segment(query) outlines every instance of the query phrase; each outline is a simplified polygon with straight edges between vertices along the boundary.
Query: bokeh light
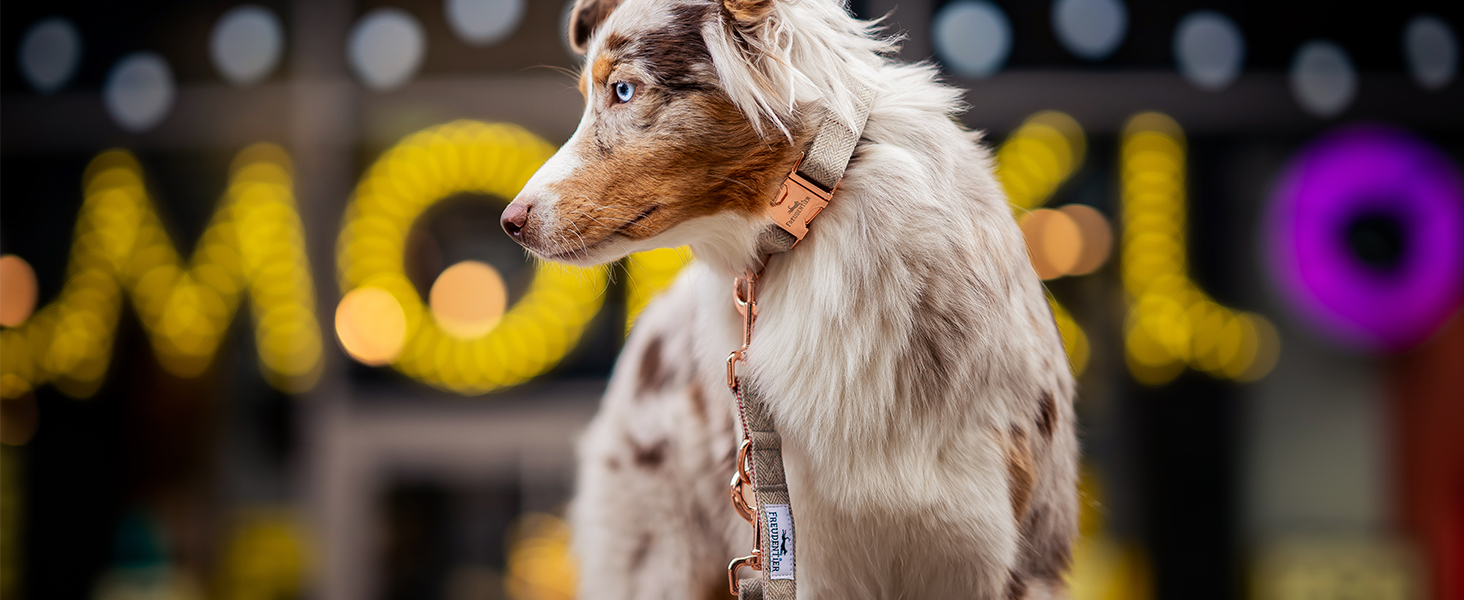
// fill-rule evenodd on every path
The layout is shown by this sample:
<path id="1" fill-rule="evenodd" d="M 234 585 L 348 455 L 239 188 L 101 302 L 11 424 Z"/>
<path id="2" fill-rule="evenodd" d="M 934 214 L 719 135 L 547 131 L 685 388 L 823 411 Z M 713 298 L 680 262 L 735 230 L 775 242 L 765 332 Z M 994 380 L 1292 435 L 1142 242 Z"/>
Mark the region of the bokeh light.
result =
<path id="1" fill-rule="evenodd" d="M 338 244 L 337 265 L 343 291 L 372 286 L 390 292 L 404 312 L 406 325 L 405 344 L 391 366 L 416 379 L 459 394 L 479 394 L 532 379 L 555 365 L 577 342 L 587 323 L 599 311 L 608 279 L 604 267 L 585 269 L 549 263 L 539 263 L 528 291 L 503 316 L 491 330 L 470 339 L 451 334 L 426 314 L 428 309 L 404 270 L 406 237 L 413 222 L 432 204 L 458 193 L 482 194 L 503 200 L 511 199 L 554 150 L 547 143 L 517 126 L 459 120 L 410 135 L 381 156 L 365 173 L 347 210 Z"/>
<path id="2" fill-rule="evenodd" d="M 1343 344 L 1364 350 L 1395 351 L 1409 349 L 1436 332 L 1464 303 L 1464 177 L 1448 154 L 1406 131 L 1379 126 L 1353 126 L 1327 134 L 1301 150 L 1285 170 L 1269 210 L 1267 250 L 1273 275 L 1302 318 Z"/>
<path id="3" fill-rule="evenodd" d="M 505 312 L 507 301 L 507 290 L 502 277 L 496 269 L 482 262 L 469 260 L 458 263 L 443 271 L 434 282 L 429 293 L 429 306 L 438 324 L 446 333 L 464 338 L 472 338 L 488 332 L 499 322 Z"/>
<path id="4" fill-rule="evenodd" d="M 99 155 L 89 164 L 65 282 L 58 297 L 19 327 L 0 330 L 0 397 L 16 397 L 48 381 L 75 398 L 91 396 L 105 377 L 125 293 L 129 298 L 163 368 L 174 375 L 193 378 L 209 367 L 246 288 L 255 325 L 255 342 L 266 378 L 276 388 L 293 393 L 310 388 L 319 374 L 321 341 L 314 315 L 315 298 L 304 250 L 303 230 L 294 206 L 290 160 L 280 147 L 263 144 L 247 148 L 236 155 L 225 195 L 188 263 L 183 263 L 145 188 L 141 167 L 130 153 L 114 150 Z"/>
<path id="5" fill-rule="evenodd" d="M 1033 265 L 1041 279 L 1052 279 L 1066 274 L 1078 264 L 1082 249 L 1082 234 L 1077 223 L 1065 213 L 1050 209 L 1039 209 L 1022 216 L 1019 224 L 1026 240 Z"/>
<path id="6" fill-rule="evenodd" d="M 176 95 L 175 84 L 171 70 L 163 57 L 153 52 L 137 52 L 124 57 L 112 68 L 104 85 L 102 97 L 107 112 L 122 129 L 134 133 L 144 132 L 158 125 L 167 115 L 171 109 Z"/>
<path id="7" fill-rule="evenodd" d="M 1453 30 L 1445 20 L 1433 15 L 1420 15 L 1410 20 L 1404 30 L 1404 49 L 1410 73 L 1417 84 L 1427 90 L 1439 90 L 1449 86 L 1456 74 L 1459 55 L 1458 42 Z"/>
<path id="8" fill-rule="evenodd" d="M 1080 125 L 1068 115 L 1055 111 L 1043 111 L 1028 117 L 997 150 L 996 172 L 1007 193 L 1009 201 L 1019 210 L 1031 210 L 1044 204 L 1064 181 L 1068 179 L 1084 161 L 1086 153 L 1086 138 Z"/>
<path id="9" fill-rule="evenodd" d="M 70 20 L 59 17 L 51 17 L 37 22 L 28 29 L 19 47 L 19 64 L 21 72 L 29 83 L 39 92 L 48 94 L 58 91 L 66 85 L 74 74 L 82 56 L 82 39 L 76 27 Z"/>
<path id="10" fill-rule="evenodd" d="M 351 67 L 360 79 L 370 88 L 381 91 L 397 88 L 409 81 L 420 67 L 426 53 L 426 38 L 421 25 L 413 15 L 398 8 L 382 7 L 373 10 L 362 17 L 353 28 L 348 41 L 347 54 Z"/>
<path id="11" fill-rule="evenodd" d="M 1070 275 L 1086 275 L 1096 270 L 1106 262 L 1111 251 L 1113 234 L 1111 224 L 1099 211 L 1090 206 L 1079 204 L 1069 204 L 1058 209 L 1073 221 L 1078 227 L 1082 239 L 1080 255 L 1077 261 L 1065 274 Z"/>
<path id="12" fill-rule="evenodd" d="M 1063 183 L 1082 165 L 1086 155 L 1086 138 L 1082 128 L 1072 117 L 1058 111 L 1042 111 L 1026 119 L 997 150 L 995 167 L 998 180 L 1002 183 L 1014 210 L 1018 215 L 1034 266 L 1040 277 L 1047 279 L 1076 271 L 1079 265 L 1087 266 L 1089 249 L 1081 239 L 1083 224 L 1064 211 L 1055 220 L 1062 222 L 1049 230 L 1048 224 L 1054 220 L 1047 211 L 1032 220 L 1032 216 L 1023 214 L 1046 203 Z M 1074 373 L 1081 375 L 1086 366 L 1088 354 L 1086 334 L 1062 305 L 1049 295 L 1049 300 L 1063 336 L 1065 349 Z M 1060 256 L 1048 257 L 1048 243 Z M 1075 247 L 1078 254 L 1076 260 L 1070 256 Z M 1101 238 L 1095 234 L 1095 242 Z"/>
<path id="13" fill-rule="evenodd" d="M 1107 259 L 1112 244 L 1112 232 L 1108 222 L 1094 207 L 1078 204 L 1070 204 L 1057 209 L 1038 209 L 1018 217 L 1019 225 L 1025 238 L 1033 265 L 1041 279 L 1052 279 L 1064 276 L 1088 274 L 1100 267 Z"/>
<path id="14" fill-rule="evenodd" d="M 1216 11 L 1203 10 L 1185 15 L 1176 28 L 1174 39 L 1174 55 L 1181 74 L 1189 82 L 1202 90 L 1214 92 L 1228 87 L 1240 74 L 1245 54 L 1244 38 L 1238 26 L 1226 16 Z"/>
<path id="15" fill-rule="evenodd" d="M 628 276 L 627 281 L 627 303 L 625 329 L 628 333 L 644 309 L 653 298 L 671 284 L 682 268 L 694 259 L 689 247 L 684 246 L 677 248 L 666 248 L 631 254 L 626 260 L 625 264 Z"/>
<path id="16" fill-rule="evenodd" d="M 1082 375 L 1085 371 L 1089 361 L 1091 350 L 1087 335 L 1077 323 L 1068 310 L 1048 292 L 1047 297 L 1050 306 L 1069 361 L 1070 367 L 1075 375 Z"/>
<path id="17" fill-rule="evenodd" d="M 541 513 L 529 513 L 521 517 L 511 532 L 506 562 L 505 589 L 512 600 L 572 600 L 575 596 L 577 581 L 576 569 L 570 551 L 570 531 L 568 525 L 558 517 Z"/>
<path id="18" fill-rule="evenodd" d="M 309 534 L 289 509 L 247 509 L 235 517 L 235 523 L 223 550 L 217 581 L 218 598 L 225 600 L 266 600 L 300 597 L 310 565 L 307 541 Z"/>
<path id="19" fill-rule="evenodd" d="M 1274 364 L 1279 350 L 1279 339 L 1270 323 L 1260 315 L 1233 310 L 1216 303 L 1190 279 L 1187 248 L 1186 147 L 1182 128 L 1168 116 L 1153 112 L 1136 115 L 1125 125 L 1120 150 L 1123 233 L 1121 245 L 1121 275 L 1130 306 L 1125 326 L 1126 357 L 1130 371 L 1140 383 L 1159 386 L 1177 377 L 1187 365 L 1218 378 L 1247 381 L 1264 376 Z"/>
<path id="20" fill-rule="evenodd" d="M 406 318 L 401 306 L 392 294 L 383 289 L 372 287 L 363 287 L 352 290 L 346 294 L 338 305 L 335 316 L 335 330 L 344 350 L 354 359 L 366 365 L 377 366 L 385 365 L 396 359 L 405 343 L 406 331 Z"/>
<path id="21" fill-rule="evenodd" d="M 7 327 L 16 327 L 29 318 L 33 312 L 36 304 L 38 291 L 36 277 L 33 269 L 24 259 L 15 255 L 0 256 L 0 325 Z"/>
<path id="22" fill-rule="evenodd" d="M 978 79 L 989 77 L 1000 71 L 1010 53 L 1012 42 L 1011 25 L 1005 13 L 997 6 L 985 0 L 958 0 L 940 8 L 933 18 L 932 42 L 944 65 L 953 72 L 963 77 Z"/>
<path id="23" fill-rule="evenodd" d="M 236 86 L 252 85 L 267 77 L 277 66 L 283 52 L 284 39 L 283 28 L 273 12 L 262 6 L 248 4 L 232 8 L 221 16 L 211 35 L 209 50 L 213 65 L 227 81 Z"/>
<path id="24" fill-rule="evenodd" d="M 1081 58 L 1092 61 L 1101 60 L 1111 54 L 1123 40 L 1128 26 L 1127 9 L 1122 0 L 1054 0 L 1052 14 L 1053 29 L 1059 41 L 1068 51 Z"/>
<path id="25" fill-rule="evenodd" d="M 522 19 L 525 8 L 526 0 L 445 0 L 445 11 L 448 22 L 454 33 L 463 41 L 473 45 L 486 46 L 502 41 L 513 34 Z"/>
<path id="26" fill-rule="evenodd" d="M 1309 42 L 1299 48 L 1294 58 L 1289 75 L 1289 86 L 1298 103 L 1309 113 L 1319 118 L 1331 118 L 1346 110 L 1355 96 L 1357 87 L 1357 74 L 1345 50 L 1334 42 L 1317 40 Z"/>

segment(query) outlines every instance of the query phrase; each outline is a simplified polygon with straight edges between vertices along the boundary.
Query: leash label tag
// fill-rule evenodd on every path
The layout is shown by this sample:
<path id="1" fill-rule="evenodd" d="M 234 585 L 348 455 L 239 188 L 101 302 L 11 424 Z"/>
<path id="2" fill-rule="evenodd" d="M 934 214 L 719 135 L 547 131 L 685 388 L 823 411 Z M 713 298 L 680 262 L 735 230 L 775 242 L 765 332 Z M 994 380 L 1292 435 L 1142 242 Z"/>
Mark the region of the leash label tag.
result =
<path id="1" fill-rule="evenodd" d="M 763 566 L 767 577 L 773 579 L 794 580 L 794 534 L 790 506 L 786 504 L 769 504 L 763 506 L 768 530 L 768 546 Z"/>

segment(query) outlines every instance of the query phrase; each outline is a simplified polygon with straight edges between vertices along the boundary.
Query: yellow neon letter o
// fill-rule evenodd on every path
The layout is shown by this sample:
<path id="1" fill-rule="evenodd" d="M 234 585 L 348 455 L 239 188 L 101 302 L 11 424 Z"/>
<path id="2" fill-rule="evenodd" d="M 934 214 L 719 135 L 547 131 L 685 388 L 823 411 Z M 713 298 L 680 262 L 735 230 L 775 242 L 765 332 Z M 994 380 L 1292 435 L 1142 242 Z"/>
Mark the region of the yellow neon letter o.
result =
<path id="1" fill-rule="evenodd" d="M 400 304 L 406 317 L 405 344 L 392 365 L 400 372 L 431 385 L 462 394 L 478 394 L 528 381 L 550 369 L 575 345 L 589 321 L 600 310 L 607 279 L 605 268 L 583 269 L 547 263 L 539 264 L 529 289 L 492 330 L 471 339 L 450 335 L 438 326 L 404 271 L 405 242 L 412 223 L 431 205 L 456 193 L 473 193 L 512 199 L 554 150 L 549 144 L 515 125 L 457 121 L 411 134 L 381 156 L 364 174 L 344 215 L 337 256 L 342 295 L 360 287 L 378 287 L 392 294 Z"/>

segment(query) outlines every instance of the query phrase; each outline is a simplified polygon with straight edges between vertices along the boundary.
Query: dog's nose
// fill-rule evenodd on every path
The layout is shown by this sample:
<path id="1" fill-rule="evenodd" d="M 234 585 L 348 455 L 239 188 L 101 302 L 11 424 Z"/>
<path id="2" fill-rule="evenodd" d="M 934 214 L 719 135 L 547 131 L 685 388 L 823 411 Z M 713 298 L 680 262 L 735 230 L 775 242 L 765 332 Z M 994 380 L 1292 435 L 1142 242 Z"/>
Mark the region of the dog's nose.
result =
<path id="1" fill-rule="evenodd" d="M 528 220 L 532 205 L 527 202 L 516 202 L 511 203 L 503 212 L 501 218 L 501 226 L 508 235 L 518 241 L 522 241 L 523 229 Z"/>

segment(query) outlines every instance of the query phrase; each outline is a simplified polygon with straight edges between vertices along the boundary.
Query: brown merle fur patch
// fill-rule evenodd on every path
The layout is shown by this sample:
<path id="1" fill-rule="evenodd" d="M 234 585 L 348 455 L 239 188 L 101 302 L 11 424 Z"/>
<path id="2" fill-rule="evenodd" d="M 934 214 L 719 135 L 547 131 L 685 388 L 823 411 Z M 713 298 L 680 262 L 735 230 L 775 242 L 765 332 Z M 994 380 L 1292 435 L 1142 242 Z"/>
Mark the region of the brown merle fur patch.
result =
<path id="1" fill-rule="evenodd" d="M 634 463 L 639 467 L 652 470 L 660 467 L 665 460 L 671 443 L 665 438 L 643 447 L 627 435 L 626 442 L 630 449 Z"/>
<path id="2" fill-rule="evenodd" d="M 543 224 L 550 231 L 542 234 L 562 243 L 572 240 L 587 249 L 618 235 L 631 240 L 648 239 L 686 220 L 730 210 L 750 214 L 760 211 L 797 159 L 796 150 L 812 135 L 808 128 L 794 127 L 792 144 L 782 135 L 761 136 L 721 88 L 700 28 L 716 5 L 688 5 L 672 9 L 671 23 L 633 38 L 611 34 L 582 77 L 593 115 L 583 124 L 573 149 L 579 160 L 578 170 L 546 186 L 556 197 L 555 222 Z M 631 102 L 619 103 L 610 88 L 621 80 L 638 86 Z"/>
<path id="3" fill-rule="evenodd" d="M 898 364 L 897 382 L 902 387 L 901 396 L 912 399 L 910 407 L 915 418 L 934 418 L 944 414 L 957 399 L 951 382 L 962 365 L 969 363 L 969 358 L 959 349 L 970 347 L 976 330 L 971 324 L 979 322 L 979 304 L 964 301 L 965 297 L 989 297 L 987 284 L 973 275 L 964 273 L 951 277 L 923 276 L 922 286 L 917 294 L 914 321 L 910 330 L 907 349 Z M 861 285 L 852 281 L 848 285 Z"/>
<path id="4" fill-rule="evenodd" d="M 1038 429 L 1045 439 L 1051 439 L 1056 423 L 1057 418 L 1055 401 L 1052 393 L 1048 390 L 1043 390 L 1039 398 L 1039 413 L 1037 421 Z"/>
<path id="5" fill-rule="evenodd" d="M 1031 498 L 1035 475 L 1032 453 L 1029 446 L 1026 431 L 1013 425 L 1008 436 L 1005 451 L 1008 470 L 1008 481 L 1014 518 L 1021 519 L 1026 511 Z"/>
<path id="6" fill-rule="evenodd" d="M 1052 522 L 1056 517 L 1048 507 L 1040 504 L 1032 507 L 1027 514 L 1022 517 L 1019 530 L 1023 542 L 1021 555 L 1018 561 L 1020 571 L 1026 576 L 1032 579 L 1054 582 L 1061 582 L 1063 573 L 1067 571 L 1071 563 L 1071 539 L 1066 528 L 1055 527 Z"/>
<path id="7" fill-rule="evenodd" d="M 653 542 L 653 538 L 652 534 L 648 532 L 644 532 L 640 537 L 637 544 L 630 555 L 629 567 L 631 571 L 637 571 L 643 567 L 648 556 Z"/>
<path id="8" fill-rule="evenodd" d="M 647 345 L 642 355 L 638 376 L 639 391 L 638 398 L 644 398 L 648 394 L 660 390 L 669 378 L 670 374 L 663 358 L 663 338 L 658 336 L 652 339 Z"/>
<path id="9" fill-rule="evenodd" d="M 707 399 L 699 384 L 693 383 L 688 390 L 688 400 L 691 405 L 692 411 L 699 423 L 706 424 L 708 420 L 708 412 Z"/>
<path id="10" fill-rule="evenodd" d="M 1028 586 L 1026 581 L 1020 573 L 1014 571 L 1009 574 L 1008 581 L 1004 595 L 1005 600 L 1024 600 L 1027 596 L 1027 592 Z"/>

